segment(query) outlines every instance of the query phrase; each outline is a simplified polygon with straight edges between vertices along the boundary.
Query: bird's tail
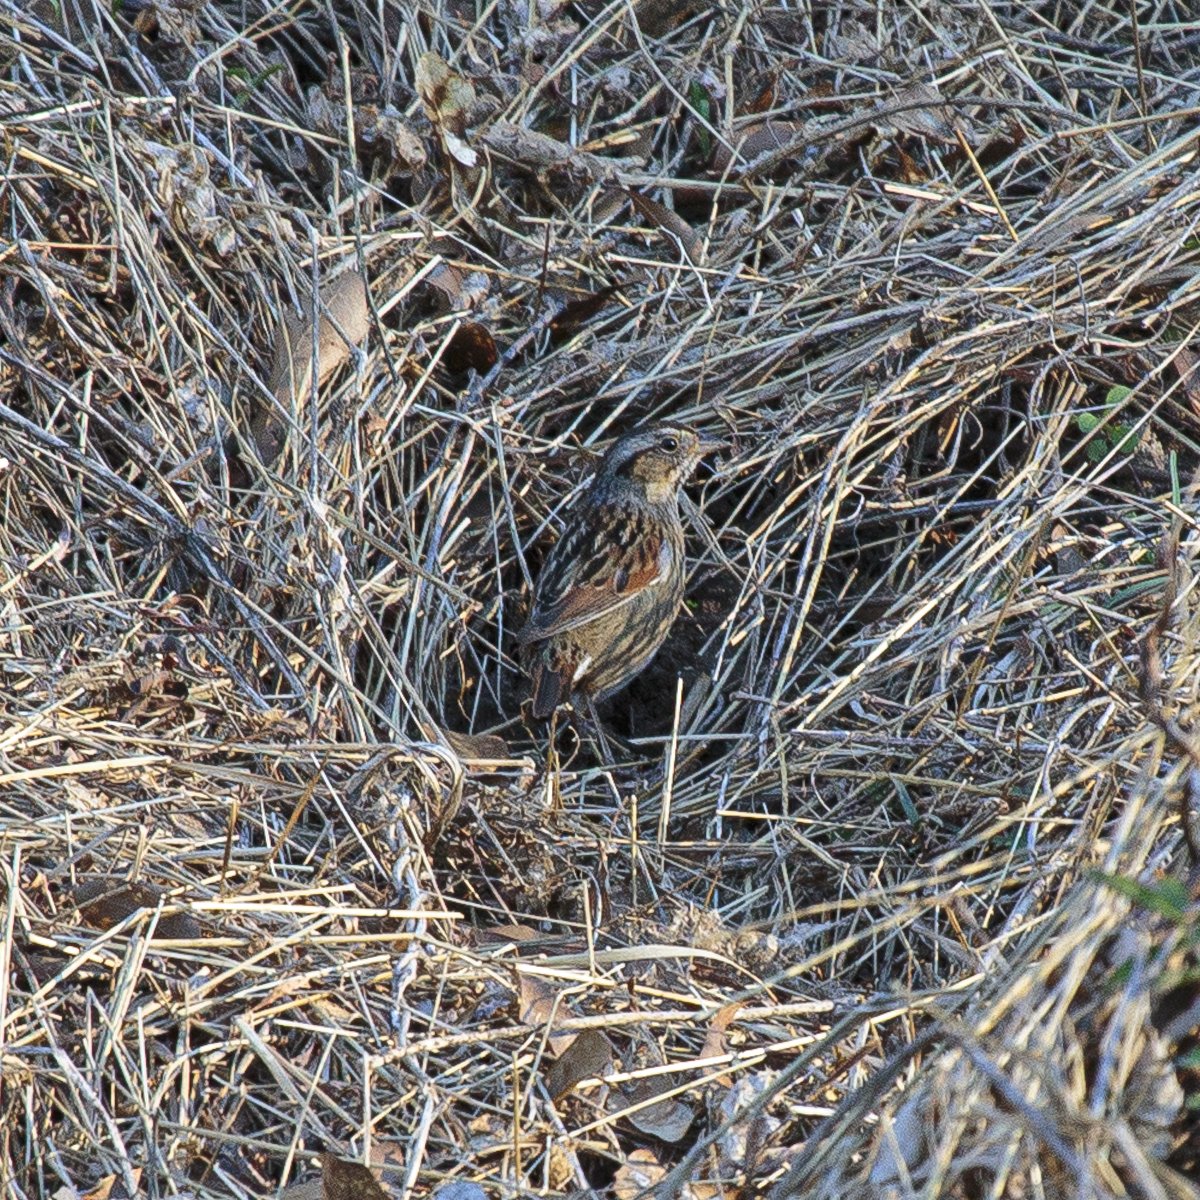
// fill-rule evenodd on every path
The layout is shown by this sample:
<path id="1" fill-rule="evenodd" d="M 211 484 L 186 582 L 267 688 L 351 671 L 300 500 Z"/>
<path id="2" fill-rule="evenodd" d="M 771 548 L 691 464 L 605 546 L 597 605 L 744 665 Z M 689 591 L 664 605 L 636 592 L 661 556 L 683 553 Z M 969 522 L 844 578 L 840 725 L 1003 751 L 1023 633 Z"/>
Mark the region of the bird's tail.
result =
<path id="1" fill-rule="evenodd" d="M 563 685 L 562 675 L 544 662 L 540 662 L 533 666 L 533 690 L 532 713 L 536 719 L 546 719 L 552 716 L 562 701 Z"/>

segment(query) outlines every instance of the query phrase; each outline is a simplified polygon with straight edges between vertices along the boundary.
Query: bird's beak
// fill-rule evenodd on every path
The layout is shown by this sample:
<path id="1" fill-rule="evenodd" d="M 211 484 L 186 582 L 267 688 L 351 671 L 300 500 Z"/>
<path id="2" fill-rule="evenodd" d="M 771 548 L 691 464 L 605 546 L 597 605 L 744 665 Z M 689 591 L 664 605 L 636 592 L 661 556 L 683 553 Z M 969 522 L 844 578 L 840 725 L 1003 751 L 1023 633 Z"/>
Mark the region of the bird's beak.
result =
<path id="1" fill-rule="evenodd" d="M 702 439 L 697 449 L 698 454 L 702 457 L 715 452 L 729 448 L 729 443 L 723 440 L 717 439 Z"/>

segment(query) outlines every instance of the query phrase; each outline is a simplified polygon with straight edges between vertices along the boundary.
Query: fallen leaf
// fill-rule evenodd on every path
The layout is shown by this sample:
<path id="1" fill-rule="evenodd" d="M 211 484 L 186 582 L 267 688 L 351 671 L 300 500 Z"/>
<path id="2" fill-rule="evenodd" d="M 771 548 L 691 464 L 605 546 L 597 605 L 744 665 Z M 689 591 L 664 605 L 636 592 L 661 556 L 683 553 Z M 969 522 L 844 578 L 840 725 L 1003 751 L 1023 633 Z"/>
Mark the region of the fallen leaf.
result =
<path id="1" fill-rule="evenodd" d="M 421 55 L 416 67 L 415 78 L 416 89 L 430 120 L 437 130 L 447 154 L 467 168 L 477 166 L 477 152 L 466 143 L 465 134 L 469 113 L 475 102 L 475 91 L 469 80 L 455 72 L 437 52 L 429 51 Z"/>
<path id="2" fill-rule="evenodd" d="M 615 1200 L 634 1200 L 650 1192 L 666 1175 L 666 1171 L 651 1150 L 643 1148 L 639 1148 L 632 1151 L 626 1160 L 616 1172 L 612 1182 L 612 1190 Z"/>
<path id="3" fill-rule="evenodd" d="M 321 287 L 319 301 L 321 311 L 317 328 L 317 380 L 318 388 L 349 356 L 351 348 L 360 345 L 370 330 L 370 306 L 365 278 L 354 268 L 342 272 Z M 310 300 L 302 314 L 288 316 L 283 322 L 276 340 L 268 384 L 281 411 L 290 411 L 294 401 L 305 401 L 312 386 L 313 324 Z M 269 466 L 277 459 L 286 441 L 286 425 L 279 411 L 264 403 L 251 418 L 251 429 L 261 460 Z"/>
<path id="4" fill-rule="evenodd" d="M 163 211 L 174 226 L 186 233 L 190 242 L 210 248 L 221 257 L 228 257 L 237 247 L 238 239 L 236 227 L 221 211 L 220 190 L 210 177 L 212 158 L 208 151 L 193 145 L 170 146 L 148 140 L 140 143 L 145 169 L 153 183 Z"/>
<path id="5" fill-rule="evenodd" d="M 561 997 L 561 992 L 543 978 L 521 971 L 518 976 L 518 1019 L 524 1024 L 537 1030 L 549 1026 L 551 1030 L 571 1015 L 569 1007 Z M 551 1031 L 547 1043 L 552 1054 L 556 1056 L 561 1055 L 569 1049 L 578 1036 L 574 1033 L 556 1034 Z"/>
<path id="6" fill-rule="evenodd" d="M 735 1002 L 723 1006 L 711 1019 L 700 1058 L 718 1057 L 728 1052 L 725 1034 L 742 1006 Z M 717 1077 L 717 1082 L 728 1087 L 732 1081 L 731 1075 L 725 1074 Z"/>
<path id="7" fill-rule="evenodd" d="M 456 266 L 443 262 L 435 265 L 425 277 L 424 284 L 432 291 L 436 309 L 441 312 L 447 312 L 466 307 L 463 298 L 463 273 Z"/>
<path id="8" fill-rule="evenodd" d="M 1177 375 L 1193 411 L 1200 416 L 1200 355 L 1187 347 L 1177 349 L 1172 359 L 1172 367 Z"/>
<path id="9" fill-rule="evenodd" d="M 438 262 L 426 275 L 422 286 L 427 290 L 434 308 L 440 314 L 468 309 L 481 303 L 488 296 L 489 286 L 487 275 L 476 271 L 468 272 L 447 262 Z"/>
<path id="10" fill-rule="evenodd" d="M 135 1200 L 129 1194 L 124 1182 L 116 1175 L 108 1175 L 89 1191 L 78 1195 L 78 1200 Z M 139 1181 L 141 1173 L 141 1168 L 132 1168 L 134 1180 Z"/>
<path id="11" fill-rule="evenodd" d="M 493 734 L 468 734 L 447 730 L 440 730 L 441 734 L 458 757 L 469 763 L 476 762 L 505 761 L 510 758 L 510 749 L 505 739 Z"/>
<path id="12" fill-rule="evenodd" d="M 166 890 L 151 884 L 139 882 L 128 883 L 107 878 L 93 878 L 80 883 L 72 892 L 72 898 L 85 924 L 101 930 L 110 929 L 138 911 L 153 911 L 167 894 Z M 199 923 L 190 913 L 163 913 L 154 927 L 152 939 L 191 940 L 200 938 L 203 932 Z"/>
<path id="13" fill-rule="evenodd" d="M 588 1029 L 579 1033 L 566 1050 L 545 1073 L 544 1081 L 551 1098 L 556 1100 L 584 1080 L 603 1076 L 607 1071 L 612 1060 L 612 1049 L 607 1035 L 597 1029 Z"/>
<path id="14" fill-rule="evenodd" d="M 389 1200 L 388 1195 L 370 1169 L 360 1163 L 341 1159 L 330 1153 L 321 1155 L 322 1173 L 322 1187 L 324 1200 Z"/>
<path id="15" fill-rule="evenodd" d="M 651 37 L 658 37 L 666 33 L 692 15 L 699 5 L 697 0 L 636 0 L 635 9 L 638 23 L 643 33 Z"/>
<path id="16" fill-rule="evenodd" d="M 472 369 L 479 375 L 484 375 L 495 365 L 500 357 L 494 338 L 488 329 L 480 323 L 467 321 L 461 323 L 450 338 L 442 353 L 441 361 L 450 372 L 459 373 Z"/>
<path id="17" fill-rule="evenodd" d="M 448 153 L 464 166 L 474 168 L 478 162 L 478 154 L 462 138 L 450 131 L 443 130 L 443 139 Z"/>
<path id="18" fill-rule="evenodd" d="M 541 932 L 527 925 L 502 923 L 496 925 L 479 928 L 474 931 L 476 938 L 480 944 L 493 944 L 499 942 L 514 942 L 519 944 L 537 941 L 544 936 Z"/>
<path id="19" fill-rule="evenodd" d="M 681 1142 L 695 1120 L 694 1110 L 681 1100 L 671 1097 L 622 1114 L 639 1131 L 670 1144 Z M 673 1088 L 677 1082 L 669 1075 L 660 1075 L 634 1081 L 622 1089 L 620 1098 L 627 1105 L 637 1104 Z"/>
<path id="20" fill-rule="evenodd" d="M 760 1110 L 755 1115 L 740 1121 L 735 1119 L 738 1113 L 742 1113 L 771 1086 L 774 1078 L 773 1072 L 764 1072 L 742 1074 L 722 1099 L 719 1110 L 723 1119 L 722 1132 L 716 1143 L 723 1169 L 733 1175 L 751 1172 L 762 1151 L 782 1123 L 780 1119 Z"/>
<path id="21" fill-rule="evenodd" d="M 363 105 L 355 107 L 355 126 L 364 150 L 385 161 L 389 172 L 413 172 L 423 167 L 427 160 L 425 145 L 417 134 L 404 122 L 399 113 L 389 107 L 382 110 L 376 105 Z"/>
<path id="22" fill-rule="evenodd" d="M 369 1153 L 369 1166 L 383 1184 L 393 1186 L 402 1186 L 407 1174 L 410 1151 L 410 1145 L 405 1141 L 371 1141 Z"/>
<path id="23" fill-rule="evenodd" d="M 553 343 L 557 344 L 570 338 L 588 321 L 605 307 L 618 289 L 618 285 L 613 284 L 589 295 L 568 302 L 550 323 L 550 336 Z"/>
<path id="24" fill-rule="evenodd" d="M 702 261 L 702 240 L 699 234 L 685 221 L 679 215 L 658 202 L 631 190 L 627 193 L 635 208 L 661 230 L 677 239 L 684 252 L 691 261 L 698 263 Z"/>
<path id="25" fill-rule="evenodd" d="M 714 151 L 712 170 L 723 177 L 735 160 L 743 164 L 751 163 L 762 154 L 782 149 L 794 142 L 803 125 L 798 122 L 768 120 L 746 126 L 736 132 L 729 140 L 732 144 L 732 149 L 720 143 Z"/>
<path id="26" fill-rule="evenodd" d="M 948 144 L 957 144 L 952 124 L 939 91 L 931 85 L 919 81 L 904 88 L 880 105 L 882 119 L 879 128 L 885 132 L 888 126 L 899 132 Z"/>

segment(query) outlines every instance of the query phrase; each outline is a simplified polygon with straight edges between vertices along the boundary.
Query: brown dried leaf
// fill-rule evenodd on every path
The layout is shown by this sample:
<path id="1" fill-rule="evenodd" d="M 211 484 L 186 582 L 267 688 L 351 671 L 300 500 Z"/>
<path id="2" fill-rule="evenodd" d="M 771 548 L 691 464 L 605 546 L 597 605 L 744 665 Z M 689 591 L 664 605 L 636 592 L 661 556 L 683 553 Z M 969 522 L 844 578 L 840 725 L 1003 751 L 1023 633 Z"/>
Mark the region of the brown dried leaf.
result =
<path id="1" fill-rule="evenodd" d="M 350 350 L 363 342 L 370 330 L 371 316 L 366 280 L 358 270 L 352 268 L 341 273 L 322 286 L 319 299 L 321 310 L 317 331 L 318 387 L 349 357 Z M 284 412 L 290 409 L 293 399 L 303 400 L 312 387 L 313 336 L 311 308 L 306 304 L 306 312 L 286 317 L 277 337 L 269 380 L 270 388 Z M 283 447 L 286 431 L 283 421 L 270 406 L 264 404 L 252 419 L 252 429 L 261 460 L 268 465 L 275 461 Z"/>
<path id="2" fill-rule="evenodd" d="M 741 1007 L 739 1003 L 735 1002 L 724 1006 L 714 1015 L 710 1023 L 700 1057 L 704 1058 L 717 1057 L 728 1052 L 725 1034 Z M 725 1086 L 730 1086 L 733 1077 L 726 1074 L 718 1077 L 717 1082 Z"/>
<path id="3" fill-rule="evenodd" d="M 930 85 L 919 81 L 901 90 L 894 97 L 880 105 L 885 117 L 878 127 L 883 131 L 889 127 L 901 133 L 957 145 L 952 122 L 939 91 Z"/>
<path id="4" fill-rule="evenodd" d="M 165 212 L 174 226 L 187 234 L 189 241 L 208 246 L 219 256 L 228 257 L 237 247 L 238 239 L 236 227 L 222 214 L 219 189 L 210 178 L 212 159 L 208 151 L 193 145 L 170 146 L 146 139 L 140 143 L 144 163 Z"/>
<path id="5" fill-rule="evenodd" d="M 636 0 L 635 9 L 638 23 L 643 33 L 654 38 L 668 32 L 693 14 L 699 6 L 698 0 Z"/>
<path id="6" fill-rule="evenodd" d="M 473 931 L 477 944 L 489 944 L 513 942 L 519 944 L 539 941 L 544 935 L 539 931 L 527 925 L 503 923 L 480 928 Z"/>
<path id="7" fill-rule="evenodd" d="M 441 730 L 442 735 L 458 757 L 469 763 L 508 760 L 510 756 L 510 750 L 506 741 L 497 735 L 489 734 L 468 734 L 447 730 Z"/>
<path id="8" fill-rule="evenodd" d="M 166 890 L 151 884 L 139 882 L 128 883 L 107 878 L 93 878 L 82 882 L 72 891 L 72 899 L 79 909 L 82 920 L 94 928 L 108 930 L 138 911 L 153 911 L 167 894 Z M 154 926 L 153 935 L 154 939 L 191 940 L 202 937 L 202 929 L 198 921 L 188 913 L 165 913 Z"/>
<path id="9" fill-rule="evenodd" d="M 735 1120 L 738 1114 L 743 1113 L 772 1086 L 773 1073 L 765 1071 L 741 1075 L 725 1095 L 719 1109 L 723 1120 L 721 1137 L 715 1142 L 724 1170 L 735 1176 L 752 1170 L 761 1153 L 782 1123 L 780 1119 L 761 1109 L 752 1117 Z"/>
<path id="10" fill-rule="evenodd" d="M 775 107 L 776 101 L 776 89 L 778 81 L 778 75 L 774 73 L 770 79 L 761 89 L 743 108 L 743 113 L 749 115 L 757 114 L 768 111 Z"/>
<path id="11" fill-rule="evenodd" d="M 1194 413 L 1200 416 L 1200 354 L 1185 346 L 1176 351 L 1171 361 L 1174 370 L 1178 376 L 1181 384 Z"/>
<path id="12" fill-rule="evenodd" d="M 489 279 L 483 272 L 469 271 L 445 261 L 435 264 L 424 278 L 423 285 L 434 308 L 440 314 L 469 309 L 480 304 L 487 298 L 489 290 Z"/>
<path id="13" fill-rule="evenodd" d="M 493 336 L 485 326 L 477 322 L 463 322 L 454 332 L 443 350 L 441 361 L 451 372 L 460 373 L 472 368 L 479 375 L 485 375 L 498 361 L 499 353 Z"/>
<path id="14" fill-rule="evenodd" d="M 409 1146 L 407 1142 L 393 1141 L 371 1141 L 371 1169 L 384 1185 L 384 1190 L 402 1186 L 408 1171 Z"/>
<path id="15" fill-rule="evenodd" d="M 463 299 L 464 275 L 460 269 L 446 262 L 442 262 L 435 265 L 425 277 L 424 283 L 432 291 L 435 304 L 439 312 L 448 312 L 466 307 Z"/>
<path id="16" fill-rule="evenodd" d="M 603 1076 L 607 1071 L 612 1060 L 612 1047 L 606 1034 L 597 1028 L 581 1031 L 545 1074 L 545 1083 L 550 1096 L 556 1100 L 584 1080 Z"/>
<path id="17" fill-rule="evenodd" d="M 688 258 L 693 262 L 699 264 L 703 258 L 701 236 L 677 214 L 663 205 L 630 189 L 628 194 L 635 208 L 658 228 L 678 240 Z"/>
<path id="18" fill-rule="evenodd" d="M 415 76 L 416 89 L 430 120 L 438 130 L 447 153 L 465 167 L 476 167 L 478 159 L 477 153 L 465 142 L 464 137 L 469 113 L 475 102 L 474 88 L 469 80 L 453 71 L 445 60 L 435 52 L 427 51 L 418 61 Z"/>
<path id="19" fill-rule="evenodd" d="M 427 160 L 425 144 L 396 111 L 390 108 L 381 109 L 375 105 L 362 105 L 355 108 L 356 129 L 364 150 L 385 159 L 392 171 L 416 171 L 423 167 Z"/>
<path id="20" fill-rule="evenodd" d="M 839 23 L 839 31 L 830 36 L 830 48 L 837 61 L 844 63 L 875 62 L 880 54 L 880 46 L 873 32 L 856 20 L 851 19 Z"/>
<path id="21" fill-rule="evenodd" d="M 318 387 L 349 355 L 349 351 L 364 340 L 370 329 L 370 303 L 365 279 L 357 269 L 352 268 L 341 273 L 322 286 L 319 299 L 321 313 L 318 324 Z M 287 317 L 276 345 L 270 377 L 271 390 L 280 398 L 304 394 L 311 385 L 312 335 L 312 316 L 310 310 L 300 315 Z"/>
<path id="22" fill-rule="evenodd" d="M 624 1114 L 627 1120 L 639 1131 L 670 1144 L 678 1143 L 685 1137 L 695 1118 L 694 1110 L 679 1099 L 671 1097 Z M 671 1075 L 660 1075 L 637 1080 L 622 1089 L 619 1099 L 625 1105 L 637 1104 L 672 1089 L 676 1082 Z"/>
<path id="23" fill-rule="evenodd" d="M 460 136 L 444 128 L 442 132 L 443 142 L 448 153 L 458 162 L 465 167 L 474 168 L 478 162 L 477 152 Z"/>
<path id="24" fill-rule="evenodd" d="M 781 149 L 793 143 L 797 135 L 805 126 L 799 122 L 769 120 L 745 126 L 732 137 L 733 151 L 722 143 L 717 146 L 714 153 L 712 167 L 717 174 L 724 175 L 734 161 L 735 152 L 743 164 L 753 162 L 759 155 Z"/>
<path id="25" fill-rule="evenodd" d="M 370 1169 L 360 1163 L 341 1159 L 330 1153 L 321 1155 L 322 1171 L 322 1189 L 324 1200 L 389 1200 L 389 1196 Z"/>
<path id="26" fill-rule="evenodd" d="M 666 1171 L 652 1151 L 643 1147 L 632 1151 L 613 1177 L 612 1190 L 615 1200 L 634 1200 L 638 1197 L 646 1194 L 665 1177 Z"/>
<path id="27" fill-rule="evenodd" d="M 78 1200 L 135 1200 L 130 1195 L 123 1179 L 115 1175 L 108 1175 L 89 1191 L 80 1195 L 76 1193 L 70 1193 L 78 1196 Z M 143 1170 L 139 1167 L 130 1167 L 134 1182 L 140 1184 L 140 1177 Z M 55 1195 L 62 1195 L 61 1191 Z"/>
<path id="28" fill-rule="evenodd" d="M 542 978 L 522 971 L 518 978 L 518 1020 L 537 1030 L 548 1025 L 552 1030 L 571 1015 L 568 1005 L 560 999 L 561 991 Z M 556 1056 L 564 1054 L 578 1037 L 575 1033 L 557 1034 L 551 1033 L 547 1041 L 551 1053 Z"/>
<path id="29" fill-rule="evenodd" d="M 570 338 L 594 316 L 604 308 L 618 289 L 618 285 L 614 284 L 606 287 L 595 293 L 568 302 L 550 324 L 551 341 L 557 344 Z"/>

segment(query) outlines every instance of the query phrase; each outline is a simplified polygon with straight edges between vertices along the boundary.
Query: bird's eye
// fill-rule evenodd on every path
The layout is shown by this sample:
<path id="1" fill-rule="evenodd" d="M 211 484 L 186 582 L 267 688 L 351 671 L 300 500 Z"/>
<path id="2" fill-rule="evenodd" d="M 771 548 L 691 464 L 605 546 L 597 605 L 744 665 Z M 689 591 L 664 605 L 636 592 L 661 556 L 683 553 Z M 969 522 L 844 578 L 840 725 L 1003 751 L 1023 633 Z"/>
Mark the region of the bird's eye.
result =
<path id="1" fill-rule="evenodd" d="M 661 444 L 662 448 L 669 453 L 677 451 L 679 447 L 678 438 L 668 435 L 662 439 Z"/>

